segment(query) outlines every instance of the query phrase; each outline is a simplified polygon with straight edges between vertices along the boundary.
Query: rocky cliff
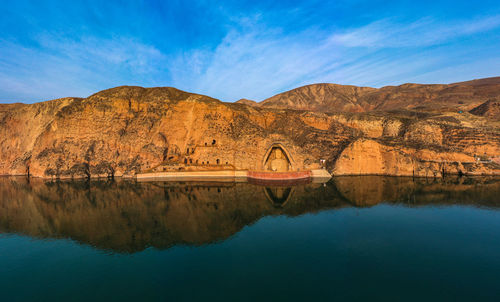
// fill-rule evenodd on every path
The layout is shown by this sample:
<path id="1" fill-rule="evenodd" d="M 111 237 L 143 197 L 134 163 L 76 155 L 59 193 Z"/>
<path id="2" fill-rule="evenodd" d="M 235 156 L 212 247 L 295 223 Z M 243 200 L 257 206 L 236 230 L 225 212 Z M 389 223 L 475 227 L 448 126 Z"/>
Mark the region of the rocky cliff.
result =
<path id="1" fill-rule="evenodd" d="M 181 91 L 174 88 L 148 88 L 124 86 L 101 91 L 87 98 L 67 98 L 32 104 L 0 104 L 0 174 L 60 178 L 132 175 L 148 171 L 165 171 L 234 169 L 260 170 L 270 146 L 279 142 L 285 149 L 293 170 L 306 170 L 324 167 L 336 175 L 357 174 L 410 175 L 417 176 L 441 176 L 445 174 L 499 174 L 500 166 L 496 160 L 500 153 L 500 127 L 497 121 L 465 112 L 398 110 L 353 113 L 345 112 L 321 112 L 254 106 L 238 103 L 225 103 L 210 97 Z M 373 92 L 373 88 L 357 88 L 351 86 L 339 93 L 338 99 Z"/>

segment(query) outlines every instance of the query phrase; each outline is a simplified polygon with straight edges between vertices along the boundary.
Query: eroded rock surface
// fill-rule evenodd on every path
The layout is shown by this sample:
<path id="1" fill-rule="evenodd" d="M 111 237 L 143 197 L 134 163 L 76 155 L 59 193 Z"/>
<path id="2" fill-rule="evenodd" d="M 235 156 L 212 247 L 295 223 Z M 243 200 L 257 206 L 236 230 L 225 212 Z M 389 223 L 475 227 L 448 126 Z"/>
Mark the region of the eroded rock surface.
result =
<path id="1" fill-rule="evenodd" d="M 124 86 L 105 90 L 84 99 L 68 98 L 33 104 L 0 104 L 0 174 L 12 175 L 27 174 L 39 177 L 61 178 L 133 175 L 139 173 L 155 171 L 174 171 L 236 169 L 265 170 L 265 156 L 273 144 L 278 143 L 285 148 L 291 171 L 302 171 L 324 167 L 336 175 L 355 174 L 369 174 L 435 176 L 446 174 L 499 174 L 500 134 L 498 122 L 466 112 L 425 112 L 404 110 L 385 112 L 342 113 L 305 111 L 223 102 L 206 96 L 189 93 L 172 88 L 148 88 Z M 358 94 L 366 90 L 348 86 L 345 93 Z"/>

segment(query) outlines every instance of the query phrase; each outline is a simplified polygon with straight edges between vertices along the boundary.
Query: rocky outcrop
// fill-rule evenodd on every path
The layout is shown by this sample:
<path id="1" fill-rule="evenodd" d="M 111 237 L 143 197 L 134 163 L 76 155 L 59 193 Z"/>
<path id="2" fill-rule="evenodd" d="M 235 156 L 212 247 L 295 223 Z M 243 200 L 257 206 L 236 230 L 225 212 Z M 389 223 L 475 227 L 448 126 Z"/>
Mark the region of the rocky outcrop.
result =
<path id="1" fill-rule="evenodd" d="M 291 171 L 313 170 L 324 167 L 335 174 L 369 174 L 435 176 L 451 173 L 464 174 L 498 174 L 499 166 L 496 160 L 500 153 L 500 131 L 498 125 L 485 118 L 466 113 L 441 112 L 428 113 L 404 110 L 387 112 L 345 113 L 318 112 L 251 106 L 239 103 L 225 103 L 206 96 L 185 92 L 170 87 L 148 88 L 124 86 L 105 90 L 84 99 L 68 98 L 33 104 L 5 104 L 0 106 L 0 174 L 11 175 L 27 174 L 38 177 L 63 178 L 128 176 L 146 172 L 215 170 L 234 169 L 259 171 L 265 168 L 265 157 L 270 147 L 278 143 L 285 148 Z M 362 94 L 363 89 L 348 88 L 348 93 Z"/>
<path id="2" fill-rule="evenodd" d="M 367 174 L 430 177 L 443 177 L 448 174 L 471 175 L 496 174 L 500 175 L 500 170 L 495 163 L 488 163 L 489 165 L 483 163 L 477 162 L 473 156 L 449 150 L 434 150 L 430 148 L 413 148 L 409 146 L 401 145 L 387 145 L 371 139 L 359 139 L 348 146 L 341 154 L 336 163 L 333 173 L 336 175 L 354 175 Z"/>

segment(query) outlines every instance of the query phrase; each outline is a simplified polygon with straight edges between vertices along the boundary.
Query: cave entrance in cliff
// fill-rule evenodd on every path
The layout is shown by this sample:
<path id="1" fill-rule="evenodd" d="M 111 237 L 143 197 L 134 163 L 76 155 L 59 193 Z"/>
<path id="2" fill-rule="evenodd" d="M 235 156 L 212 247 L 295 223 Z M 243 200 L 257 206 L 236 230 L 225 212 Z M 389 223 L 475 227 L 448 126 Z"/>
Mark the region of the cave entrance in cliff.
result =
<path id="1" fill-rule="evenodd" d="M 283 145 L 279 143 L 275 143 L 270 146 L 264 157 L 263 164 L 263 168 L 265 171 L 282 172 L 292 171 L 293 168 L 291 158 L 289 153 Z"/>

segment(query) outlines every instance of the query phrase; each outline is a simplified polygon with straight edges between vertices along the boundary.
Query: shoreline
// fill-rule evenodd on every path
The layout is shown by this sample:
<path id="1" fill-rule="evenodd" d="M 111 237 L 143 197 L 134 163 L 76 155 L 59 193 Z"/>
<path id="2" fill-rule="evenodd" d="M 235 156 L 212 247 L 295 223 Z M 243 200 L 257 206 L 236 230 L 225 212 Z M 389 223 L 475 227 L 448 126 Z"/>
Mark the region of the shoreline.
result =
<path id="1" fill-rule="evenodd" d="M 271 179 L 249 177 L 247 170 L 221 170 L 219 171 L 199 171 L 167 172 L 143 173 L 133 175 L 93 175 L 89 178 L 84 176 L 74 176 L 50 177 L 36 176 L 25 174 L 0 174 L 0 177 L 27 177 L 35 179 L 48 180 L 59 180 L 63 181 L 72 180 L 90 180 L 117 179 L 135 180 L 139 182 L 168 181 L 193 181 L 208 182 L 212 181 L 233 182 L 250 182 L 253 180 L 268 181 L 272 183 L 274 181 L 292 181 L 308 179 L 314 183 L 324 183 L 333 178 L 344 177 L 367 176 L 402 177 L 406 178 L 431 179 L 441 179 L 451 177 L 500 177 L 500 173 L 462 173 L 448 173 L 444 176 L 440 175 L 429 175 L 425 176 L 421 175 L 395 174 L 375 174 L 377 173 L 363 174 L 356 173 L 350 174 L 342 174 L 338 175 L 332 174 L 325 170 L 311 170 L 308 178 L 279 178 Z"/>

